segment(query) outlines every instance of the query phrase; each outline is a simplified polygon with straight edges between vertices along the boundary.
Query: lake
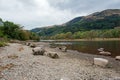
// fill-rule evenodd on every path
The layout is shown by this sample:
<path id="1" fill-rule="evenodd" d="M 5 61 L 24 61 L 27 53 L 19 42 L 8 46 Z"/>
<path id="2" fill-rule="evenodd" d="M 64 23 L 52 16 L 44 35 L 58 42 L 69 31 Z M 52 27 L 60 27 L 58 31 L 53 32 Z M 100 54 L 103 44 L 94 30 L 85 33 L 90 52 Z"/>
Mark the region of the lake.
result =
<path id="1" fill-rule="evenodd" d="M 72 50 L 76 50 L 80 52 L 92 54 L 99 54 L 99 51 L 96 49 L 103 48 L 104 48 L 104 51 L 107 51 L 112 53 L 111 57 L 114 57 L 120 55 L 120 41 L 51 41 L 54 42 L 55 45 L 60 45 L 67 46 L 68 49 Z"/>

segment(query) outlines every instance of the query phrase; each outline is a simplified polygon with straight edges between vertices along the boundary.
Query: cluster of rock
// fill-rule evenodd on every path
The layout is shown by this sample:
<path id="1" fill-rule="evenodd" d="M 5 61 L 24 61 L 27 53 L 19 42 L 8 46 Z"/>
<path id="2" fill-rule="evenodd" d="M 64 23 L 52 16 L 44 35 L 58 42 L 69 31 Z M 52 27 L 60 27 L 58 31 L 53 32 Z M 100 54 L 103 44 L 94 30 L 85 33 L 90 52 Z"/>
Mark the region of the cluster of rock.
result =
<path id="1" fill-rule="evenodd" d="M 98 49 L 99 53 L 99 54 L 108 56 L 112 54 L 111 53 L 107 51 L 104 51 L 104 48 L 100 48 Z"/>
<path id="2" fill-rule="evenodd" d="M 104 51 L 104 48 L 100 48 L 98 49 L 99 53 L 99 54 L 108 56 L 112 54 L 111 53 L 106 51 Z M 116 56 L 115 58 L 116 60 L 120 60 L 120 56 Z"/>
<path id="3" fill-rule="evenodd" d="M 109 61 L 109 60 L 102 58 L 94 58 L 94 65 L 99 65 L 97 66 L 106 67 L 108 65 Z M 104 51 L 104 48 L 100 48 L 98 49 L 99 53 L 99 54 L 104 55 L 111 55 L 111 53 L 109 52 Z M 120 60 L 120 56 L 116 56 L 115 58 L 116 60 Z"/>
<path id="4" fill-rule="evenodd" d="M 26 45 L 31 47 L 33 52 L 33 55 L 44 55 L 54 59 L 58 59 L 59 57 L 57 53 L 58 52 L 49 52 L 46 50 L 45 49 L 43 45 L 41 45 L 37 46 L 36 44 L 32 43 L 26 43 Z"/>
<path id="5" fill-rule="evenodd" d="M 59 57 L 57 53 L 58 52 L 48 52 L 42 47 L 36 47 L 32 49 L 33 53 L 33 55 L 45 55 L 49 57 L 54 59 L 58 59 Z"/>

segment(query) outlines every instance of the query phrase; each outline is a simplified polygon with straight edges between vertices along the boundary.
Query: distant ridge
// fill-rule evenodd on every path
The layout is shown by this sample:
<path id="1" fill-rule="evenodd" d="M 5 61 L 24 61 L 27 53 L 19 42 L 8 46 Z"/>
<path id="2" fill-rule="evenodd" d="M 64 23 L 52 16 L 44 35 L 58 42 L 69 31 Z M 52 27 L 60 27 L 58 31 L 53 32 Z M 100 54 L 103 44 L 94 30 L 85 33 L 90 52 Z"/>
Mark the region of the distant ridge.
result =
<path id="1" fill-rule="evenodd" d="M 32 29 L 31 31 L 38 33 L 40 34 L 38 35 L 45 36 L 49 36 L 54 35 L 60 33 L 72 32 L 73 33 L 79 31 L 95 30 L 98 29 L 96 30 L 103 29 L 112 29 L 116 27 L 119 27 L 120 25 L 120 9 L 109 9 L 99 12 L 94 13 L 86 16 L 83 16 L 77 17 L 69 21 L 64 24 L 60 25 L 56 25 L 48 27 L 38 28 Z"/>

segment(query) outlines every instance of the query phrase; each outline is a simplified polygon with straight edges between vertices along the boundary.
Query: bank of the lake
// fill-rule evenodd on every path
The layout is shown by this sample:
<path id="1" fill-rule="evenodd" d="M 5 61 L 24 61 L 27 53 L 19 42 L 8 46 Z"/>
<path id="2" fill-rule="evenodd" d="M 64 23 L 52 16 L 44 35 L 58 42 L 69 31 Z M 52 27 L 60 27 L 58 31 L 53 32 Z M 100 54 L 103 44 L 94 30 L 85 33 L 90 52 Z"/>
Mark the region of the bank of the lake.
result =
<path id="1" fill-rule="evenodd" d="M 39 40 L 42 41 L 120 41 L 120 38 L 93 38 L 91 39 L 61 39 L 49 40 Z"/>
<path id="2" fill-rule="evenodd" d="M 43 45 L 46 51 L 49 52 L 57 52 L 60 58 L 58 59 L 54 59 L 50 58 L 47 56 L 43 56 L 37 55 L 39 56 L 34 56 L 32 53 L 32 48 L 31 48 L 28 46 L 16 43 L 10 43 L 9 46 L 4 47 L 0 48 L 0 70 L 1 80 L 59 80 L 63 79 L 74 80 L 105 80 L 119 78 L 120 76 L 120 61 L 117 61 L 113 58 L 108 57 L 99 55 L 94 55 L 81 53 L 77 51 L 69 50 L 67 52 L 63 52 L 57 48 L 50 48 L 49 43 L 45 42 L 36 42 L 38 43 L 34 43 L 38 46 Z M 107 59 L 109 60 L 109 64 L 108 67 L 105 68 L 93 65 L 93 59 L 94 57 L 98 57 Z M 21 48 L 23 48 L 22 50 L 18 50 Z"/>

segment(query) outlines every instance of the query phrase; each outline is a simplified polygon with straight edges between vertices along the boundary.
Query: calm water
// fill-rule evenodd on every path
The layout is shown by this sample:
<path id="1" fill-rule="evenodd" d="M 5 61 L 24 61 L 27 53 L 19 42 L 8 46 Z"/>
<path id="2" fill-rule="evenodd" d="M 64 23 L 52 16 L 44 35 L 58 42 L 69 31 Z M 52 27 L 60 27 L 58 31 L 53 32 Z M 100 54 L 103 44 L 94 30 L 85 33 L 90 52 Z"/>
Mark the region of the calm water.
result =
<path id="1" fill-rule="evenodd" d="M 98 54 L 99 53 L 97 49 L 100 48 L 104 48 L 106 52 L 107 51 L 108 51 L 112 53 L 112 55 L 110 56 L 114 57 L 118 55 L 120 55 L 120 41 L 73 41 L 65 42 L 61 41 L 63 42 L 54 42 L 56 46 L 57 45 L 64 45 L 68 47 L 68 49 L 72 50 L 76 50 L 80 52 L 88 53 L 93 54 Z"/>

